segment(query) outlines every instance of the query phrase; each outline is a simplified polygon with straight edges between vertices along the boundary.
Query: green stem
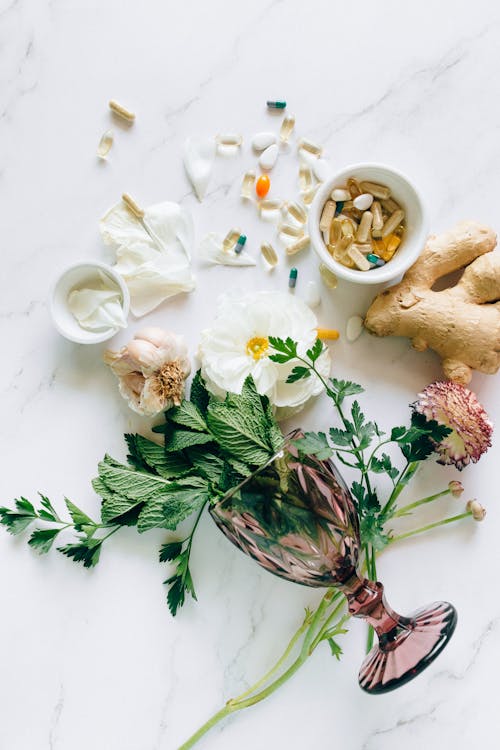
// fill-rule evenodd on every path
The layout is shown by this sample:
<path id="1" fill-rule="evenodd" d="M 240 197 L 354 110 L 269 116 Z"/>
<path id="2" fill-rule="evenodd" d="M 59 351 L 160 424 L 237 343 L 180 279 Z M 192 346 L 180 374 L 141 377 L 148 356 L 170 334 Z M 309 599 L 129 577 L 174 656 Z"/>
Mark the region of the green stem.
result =
<path id="1" fill-rule="evenodd" d="M 406 515 L 410 511 L 420 506 L 434 501 L 435 500 L 445 496 L 451 494 L 451 490 L 449 488 L 438 493 L 428 496 L 403 507 L 393 513 L 393 517 L 397 517 Z"/>
<path id="2" fill-rule="evenodd" d="M 368 571 L 369 569 L 369 576 L 370 580 L 375 581 L 377 580 L 376 559 L 376 552 L 372 545 L 371 547 L 371 556 L 370 553 L 370 548 L 368 548 L 367 557 L 369 564 Z M 366 649 L 366 653 L 369 653 L 373 645 L 374 637 L 374 631 L 373 627 L 369 624 L 368 628 Z"/>
<path id="3" fill-rule="evenodd" d="M 418 467 L 419 462 L 413 461 L 415 462 L 407 462 L 398 479 L 385 506 L 382 510 L 381 515 L 387 518 L 401 493 L 406 486 Z"/>
<path id="4" fill-rule="evenodd" d="M 441 520 L 407 532 L 395 536 L 390 539 L 391 544 L 397 541 L 400 541 L 435 528 L 458 521 L 464 518 L 470 517 L 472 514 L 471 510 L 466 512 L 450 517 Z"/>

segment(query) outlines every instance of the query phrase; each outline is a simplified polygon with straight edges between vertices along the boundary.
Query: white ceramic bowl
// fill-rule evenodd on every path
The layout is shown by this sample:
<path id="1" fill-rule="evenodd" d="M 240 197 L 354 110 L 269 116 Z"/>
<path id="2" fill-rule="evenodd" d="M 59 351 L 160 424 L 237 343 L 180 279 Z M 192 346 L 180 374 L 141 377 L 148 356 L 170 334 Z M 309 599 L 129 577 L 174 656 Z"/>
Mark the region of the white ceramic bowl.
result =
<path id="1" fill-rule="evenodd" d="M 50 300 L 50 309 L 54 325 L 60 334 L 71 341 L 83 344 L 96 344 L 110 339 L 119 329 L 112 327 L 100 332 L 88 331 L 82 328 L 68 308 L 67 299 L 70 292 L 75 286 L 82 286 L 95 280 L 99 272 L 105 273 L 120 290 L 122 299 L 122 307 L 125 318 L 129 314 L 130 298 L 128 289 L 122 278 L 106 263 L 83 261 L 72 265 L 64 270 L 57 279 L 53 287 Z"/>
<path id="2" fill-rule="evenodd" d="M 421 197 L 417 189 L 406 176 L 391 167 L 373 163 L 361 163 L 350 165 L 338 172 L 321 185 L 311 205 L 308 222 L 309 231 L 312 246 L 323 264 L 340 278 L 352 282 L 362 284 L 377 284 L 394 280 L 399 277 L 414 263 L 424 247 L 427 236 L 427 222 Z M 319 226 L 322 209 L 333 188 L 344 186 L 351 175 L 359 181 L 369 181 L 379 183 L 389 187 L 394 198 L 405 211 L 406 225 L 405 235 L 394 257 L 382 267 L 366 271 L 348 268 L 333 259 L 326 247 Z"/>

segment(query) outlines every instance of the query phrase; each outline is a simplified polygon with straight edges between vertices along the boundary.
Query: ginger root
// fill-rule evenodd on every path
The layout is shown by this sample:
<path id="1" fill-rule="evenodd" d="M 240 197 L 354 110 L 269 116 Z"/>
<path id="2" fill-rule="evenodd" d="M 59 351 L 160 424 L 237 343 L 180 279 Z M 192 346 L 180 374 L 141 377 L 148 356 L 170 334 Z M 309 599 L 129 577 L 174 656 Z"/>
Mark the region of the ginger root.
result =
<path id="1" fill-rule="evenodd" d="M 365 326 L 368 331 L 379 336 L 397 335 L 409 337 L 415 350 L 423 351 L 429 347 L 440 355 L 445 378 L 466 385 L 470 383 L 473 369 L 490 374 L 496 373 L 500 366 L 500 253 L 491 253 L 496 245 L 496 235 L 491 229 L 472 221 L 458 223 L 452 230 L 436 236 L 430 236 L 420 257 L 406 273 L 400 283 L 380 293 L 371 304 L 365 319 Z M 441 291 L 433 291 L 432 287 L 438 279 L 464 267 L 465 271 L 456 285 Z"/>

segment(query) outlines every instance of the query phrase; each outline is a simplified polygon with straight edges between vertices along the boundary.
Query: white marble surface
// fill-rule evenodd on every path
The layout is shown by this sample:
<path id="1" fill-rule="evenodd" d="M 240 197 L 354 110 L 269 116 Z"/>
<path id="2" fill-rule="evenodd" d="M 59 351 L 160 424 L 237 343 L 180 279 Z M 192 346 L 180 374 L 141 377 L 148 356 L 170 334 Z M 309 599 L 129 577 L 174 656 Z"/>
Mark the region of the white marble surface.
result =
<path id="1" fill-rule="evenodd" d="M 207 198 L 201 206 L 192 195 L 179 157 L 186 135 L 240 130 L 247 140 L 255 131 L 278 127 L 263 105 L 269 96 L 285 97 L 297 118 L 297 132 L 322 142 L 334 168 L 360 160 L 383 160 L 410 173 L 423 190 L 434 232 L 470 216 L 498 227 L 500 7 L 490 1 L 401 4 L 384 0 L 374 3 L 261 0 L 248 3 L 143 0 L 136 3 L 66 0 L 2 0 L 0 12 L 0 197 L 2 220 L 0 327 L 3 350 L 0 377 L 1 502 L 43 489 L 61 508 L 65 494 L 95 514 L 99 503 L 88 484 L 104 452 L 123 458 L 122 432 L 142 428 L 118 396 L 115 381 L 101 363 L 101 348 L 75 346 L 56 335 L 47 311 L 48 290 L 58 269 L 78 258 L 109 259 L 98 234 L 97 220 L 125 189 L 145 203 L 176 199 L 193 210 L 198 240 L 209 230 L 223 233 L 234 223 L 245 227 L 250 251 L 256 254 L 261 240 L 273 237 L 273 227 L 262 223 L 238 199 L 241 173 L 256 162 L 247 145 L 237 158 L 219 158 Z M 155 560 L 163 533 L 140 536 L 130 529 L 112 538 L 97 570 L 86 571 L 55 553 L 40 559 L 19 540 L 0 535 L 0 747 L 18 750 L 173 750 L 205 719 L 274 660 L 301 619 L 303 606 L 317 602 L 319 593 L 275 579 L 235 550 L 205 517 L 192 559 L 199 603 L 189 602 L 174 621 L 167 612 L 162 585 L 167 570 Z M 199 749 L 336 747 L 346 750 L 495 747 L 500 727 L 497 704 L 500 613 L 497 593 L 498 533 L 497 443 L 479 464 L 462 473 L 467 497 L 475 496 L 489 508 L 486 522 L 441 530 L 386 553 L 378 565 L 392 604 L 405 612 L 434 599 L 449 598 L 459 609 L 460 623 L 451 644 L 427 673 L 394 694 L 376 698 L 363 695 L 355 681 L 365 642 L 363 623 L 352 624 L 341 664 L 319 649 L 293 680 L 267 701 L 235 717 L 206 737 Z M 405 340 L 373 340 L 365 334 L 352 346 L 341 340 L 334 347 L 334 370 L 369 386 L 366 404 L 383 425 L 401 421 L 416 391 L 440 375 L 436 357 L 411 351 Z M 270 276 L 264 269 L 197 269 L 197 292 L 161 306 L 148 320 L 186 334 L 194 353 L 200 329 L 213 316 L 217 294 L 224 289 L 286 289 L 286 262 Z M 365 311 L 370 293 L 342 285 L 334 295 L 324 290 L 319 322 L 343 328 L 348 316 Z M 139 116 L 132 129 L 115 126 L 116 141 L 107 164 L 99 163 L 94 154 L 101 133 L 111 125 L 106 103 L 112 96 L 134 108 Z M 282 156 L 272 176 L 275 193 L 287 197 L 296 187 L 294 151 Z M 457 474 L 428 464 L 407 495 L 413 500 Z M 496 421 L 500 421 L 497 377 L 475 376 L 472 385 Z M 317 278 L 317 265 L 311 251 L 298 258 L 300 296 L 308 279 Z M 328 426 L 323 402 L 300 419 L 306 426 Z M 449 500 L 442 507 L 456 513 L 457 501 Z M 434 519 L 439 510 L 429 509 L 424 518 Z M 131 320 L 130 333 L 142 323 Z"/>

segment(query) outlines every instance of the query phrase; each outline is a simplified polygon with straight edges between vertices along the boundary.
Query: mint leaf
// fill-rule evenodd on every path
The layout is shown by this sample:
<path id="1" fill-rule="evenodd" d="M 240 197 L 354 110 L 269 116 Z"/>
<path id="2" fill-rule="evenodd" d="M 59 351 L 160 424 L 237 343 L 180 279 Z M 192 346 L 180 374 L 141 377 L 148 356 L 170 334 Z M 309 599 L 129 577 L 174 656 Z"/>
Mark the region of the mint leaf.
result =
<path id="1" fill-rule="evenodd" d="M 200 432 L 196 432 L 187 430 L 181 430 L 175 429 L 170 423 L 165 434 L 165 450 L 168 452 L 174 452 L 181 451 L 192 446 L 210 443 L 214 439 L 212 435 Z"/>
<path id="2" fill-rule="evenodd" d="M 137 434 L 127 434 L 125 437 L 130 453 L 128 457 L 129 462 L 136 468 L 157 473 L 161 476 L 168 479 L 178 477 L 188 472 L 190 468 L 181 453 L 166 453 L 164 445 L 160 445 Z"/>
<path id="3" fill-rule="evenodd" d="M 99 477 L 108 489 L 123 497 L 133 500 L 140 501 L 145 501 L 164 492 L 169 485 L 170 481 L 159 476 L 134 469 L 134 468 L 117 462 L 108 455 L 98 464 Z"/>
<path id="4" fill-rule="evenodd" d="M 206 387 L 200 371 L 198 369 L 193 379 L 190 392 L 190 400 L 202 415 L 205 418 L 210 398 L 210 395 Z"/>
<path id="5" fill-rule="evenodd" d="M 196 406 L 196 405 L 189 401 L 184 400 L 179 407 L 175 407 L 168 411 L 166 416 L 169 421 L 188 428 L 195 431 L 202 432 L 207 432 L 208 430 L 207 425 L 201 413 Z"/>
<path id="6" fill-rule="evenodd" d="M 137 526 L 140 534 L 153 528 L 165 528 L 173 531 L 180 523 L 202 507 L 208 500 L 209 496 L 206 482 L 200 478 L 193 477 L 189 481 L 189 485 L 183 484 L 172 484 L 167 492 L 153 499 L 144 506 L 139 515 Z"/>
<path id="7" fill-rule="evenodd" d="M 38 529 L 34 530 L 27 543 L 40 554 L 44 554 L 49 552 L 55 540 L 61 529 L 56 528 L 54 529 Z"/>

